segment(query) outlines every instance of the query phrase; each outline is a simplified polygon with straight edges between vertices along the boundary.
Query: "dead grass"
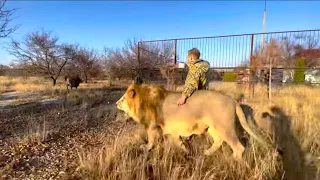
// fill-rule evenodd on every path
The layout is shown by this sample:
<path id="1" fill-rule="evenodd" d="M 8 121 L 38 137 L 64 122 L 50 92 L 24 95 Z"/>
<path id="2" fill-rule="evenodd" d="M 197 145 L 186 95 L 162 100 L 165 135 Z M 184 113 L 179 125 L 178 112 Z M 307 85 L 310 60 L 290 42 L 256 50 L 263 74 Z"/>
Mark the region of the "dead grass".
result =
<path id="1" fill-rule="evenodd" d="M 125 180 L 134 179 L 206 179 L 278 179 L 281 171 L 281 167 L 278 162 L 280 158 L 273 152 L 261 152 L 260 147 L 255 145 L 246 152 L 245 158 L 248 162 L 237 162 L 230 156 L 231 150 L 228 146 L 224 146 L 221 151 L 209 158 L 202 155 L 199 150 L 192 155 L 184 154 L 178 149 L 167 144 L 165 148 L 162 146 L 155 149 L 149 153 L 140 148 L 139 143 L 131 137 L 135 135 L 131 133 L 127 133 L 120 136 L 114 140 L 113 144 L 107 145 L 104 148 L 86 151 L 80 151 L 79 155 L 80 159 L 80 167 L 85 179 L 121 179 Z"/>
<path id="2" fill-rule="evenodd" d="M 48 93 L 56 91 L 66 90 L 64 79 L 61 77 L 57 80 L 57 84 L 53 87 L 51 79 L 46 78 L 42 77 L 16 77 L 0 76 L 0 93 L 6 92 L 8 91 L 29 92 L 37 92 Z M 81 83 L 79 87 L 79 88 L 83 89 L 92 88 L 103 88 L 108 87 L 111 85 L 109 81 L 103 80 L 92 80 L 94 81 L 90 81 L 87 83 Z"/>
<path id="3" fill-rule="evenodd" d="M 273 89 L 272 105 L 276 105 L 280 109 L 274 109 L 271 113 L 267 97 L 267 90 L 265 86 L 259 85 L 255 86 L 255 96 L 250 98 L 248 89 L 244 86 L 231 83 L 216 83 L 210 85 L 212 90 L 212 88 L 230 95 L 236 98 L 243 95 L 245 100 L 246 105 L 253 108 L 255 120 L 259 126 L 264 121 L 271 121 L 273 134 L 274 143 L 283 150 L 284 154 L 280 157 L 273 149 L 265 150 L 251 140 L 244 156 L 245 162 L 237 162 L 231 156 L 231 150 L 227 145 L 222 147 L 216 154 L 211 157 L 205 157 L 198 151 L 188 155 L 182 153 L 173 147 L 166 145 L 158 147 L 149 153 L 144 152 L 140 147 L 138 141 L 132 138 L 135 133 L 130 131 L 120 135 L 113 143 L 106 144 L 104 148 L 100 149 L 88 150 L 81 149 L 79 154 L 80 160 L 80 164 L 79 168 L 83 171 L 85 178 L 92 179 L 208 179 L 315 179 L 319 179 L 320 165 L 320 139 L 319 135 L 320 129 L 320 89 L 301 85 L 299 86 L 289 86 Z M 266 109 L 269 109 L 269 118 L 261 118 Z M 192 147 L 203 147 L 205 144 L 193 144 Z"/>
<path id="4" fill-rule="evenodd" d="M 233 83 L 210 83 L 210 89 L 214 89 L 232 96 L 237 99 L 242 98 L 242 102 L 253 109 L 253 115 L 258 125 L 266 130 L 272 127 L 274 143 L 283 150 L 284 154 L 281 156 L 271 149 L 267 150 L 261 148 L 259 144 L 250 139 L 244 155 L 244 162 L 238 162 L 233 159 L 231 148 L 226 144 L 211 157 L 206 157 L 201 154 L 201 150 L 208 147 L 211 143 L 205 138 L 197 137 L 189 143 L 192 150 L 190 154 L 184 154 L 178 149 L 167 144 L 157 147 L 149 153 L 145 152 L 140 146 L 141 142 L 133 138 L 137 131 L 136 127 L 128 126 L 124 121 L 122 129 L 113 129 L 115 135 L 103 137 L 104 147 L 88 148 L 78 148 L 78 169 L 83 179 L 157 179 L 235 179 L 239 180 L 268 179 L 320 179 L 320 89 L 302 85 L 292 85 L 272 89 L 272 104 L 280 108 L 270 112 L 266 86 L 260 85 L 255 86 L 255 94 L 252 98 L 246 86 Z M 88 111 L 109 95 L 101 92 L 88 93 L 88 99 L 96 99 L 92 102 L 83 97 L 81 89 L 100 88 L 112 86 L 125 86 L 131 82 L 121 82 L 93 81 L 87 84 L 80 84 L 80 90 L 68 94 L 68 98 L 81 99 L 80 111 Z M 30 78 L 27 83 L 23 78 L 6 79 L 0 76 L 0 92 L 11 90 L 30 92 L 52 91 L 51 82 L 36 78 Z M 46 136 L 47 126 L 35 126 L 35 129 L 30 129 L 30 136 L 27 143 L 42 141 Z M 63 81 L 58 81 L 57 88 L 65 89 Z M 267 114 L 269 118 L 262 118 L 262 114 Z M 100 116 L 98 112 L 94 116 Z"/>
<path id="5" fill-rule="evenodd" d="M 0 92 L 12 91 L 25 92 L 47 92 L 51 91 L 55 89 L 60 89 L 64 87 L 63 85 L 63 81 L 59 79 L 55 88 L 54 86 L 53 88 L 51 80 L 39 77 L 26 77 L 28 78 L 20 77 L 15 77 L 1 76 L 0 79 Z"/>

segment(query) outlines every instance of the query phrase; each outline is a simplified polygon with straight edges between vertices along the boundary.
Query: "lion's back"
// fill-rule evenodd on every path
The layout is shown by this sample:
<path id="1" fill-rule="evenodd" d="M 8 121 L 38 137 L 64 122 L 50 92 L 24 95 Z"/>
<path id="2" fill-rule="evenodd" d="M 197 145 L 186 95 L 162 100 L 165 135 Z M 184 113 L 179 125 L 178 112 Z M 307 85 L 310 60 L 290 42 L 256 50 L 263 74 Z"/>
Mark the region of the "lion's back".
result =
<path id="1" fill-rule="evenodd" d="M 181 93 L 170 93 L 166 98 L 164 102 L 162 107 L 164 116 L 164 119 L 171 119 L 173 118 L 188 121 L 192 121 L 195 119 L 201 120 L 210 119 L 228 118 L 234 114 L 235 106 L 234 100 L 229 96 L 220 93 L 215 91 L 203 90 L 198 90 L 189 98 L 187 100 L 185 104 L 181 106 L 176 105 L 177 100 L 181 97 Z"/>
<path id="2" fill-rule="evenodd" d="M 192 96 L 188 98 L 185 104 L 181 106 L 177 106 L 176 101 L 181 97 L 181 93 L 173 92 L 168 93 L 163 104 L 164 108 L 169 107 L 179 109 L 198 109 L 198 108 L 202 109 L 207 107 L 209 108 L 215 106 L 223 106 L 227 108 L 234 104 L 234 100 L 229 96 L 216 91 L 208 90 L 196 90 Z"/>

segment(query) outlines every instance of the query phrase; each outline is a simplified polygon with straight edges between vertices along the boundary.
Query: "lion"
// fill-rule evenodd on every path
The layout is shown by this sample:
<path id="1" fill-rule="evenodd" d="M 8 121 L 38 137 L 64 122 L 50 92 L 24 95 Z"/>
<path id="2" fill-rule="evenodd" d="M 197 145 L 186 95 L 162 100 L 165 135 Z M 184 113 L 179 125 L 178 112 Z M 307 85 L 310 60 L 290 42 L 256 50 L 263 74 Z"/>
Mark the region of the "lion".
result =
<path id="1" fill-rule="evenodd" d="M 72 91 L 73 86 L 74 87 L 77 89 L 81 82 L 82 84 L 83 80 L 77 75 L 75 76 L 65 76 L 65 79 L 67 90 L 70 90 L 68 89 L 69 85 Z"/>
<path id="2" fill-rule="evenodd" d="M 178 145 L 185 151 L 187 151 L 180 138 L 181 137 L 189 137 L 194 134 L 199 135 L 207 133 L 212 136 L 214 142 L 210 148 L 204 151 L 204 155 L 211 155 L 221 146 L 224 141 L 232 147 L 234 158 L 241 159 L 245 149 L 238 139 L 236 132 L 236 115 L 237 115 L 241 125 L 249 134 L 262 144 L 268 144 L 264 140 L 254 133 L 247 123 L 245 116 L 239 104 L 229 96 L 223 94 L 219 92 L 211 90 L 197 90 L 184 106 L 177 106 L 175 102 L 179 99 L 181 94 L 177 92 L 168 91 L 161 86 L 153 84 L 147 84 L 139 85 L 132 83 L 127 89 L 123 96 L 116 102 L 117 108 L 123 111 L 137 122 L 143 125 L 147 133 L 148 140 L 146 149 L 150 150 L 153 148 L 156 137 L 163 137 L 169 135 L 173 138 L 174 142 Z"/>

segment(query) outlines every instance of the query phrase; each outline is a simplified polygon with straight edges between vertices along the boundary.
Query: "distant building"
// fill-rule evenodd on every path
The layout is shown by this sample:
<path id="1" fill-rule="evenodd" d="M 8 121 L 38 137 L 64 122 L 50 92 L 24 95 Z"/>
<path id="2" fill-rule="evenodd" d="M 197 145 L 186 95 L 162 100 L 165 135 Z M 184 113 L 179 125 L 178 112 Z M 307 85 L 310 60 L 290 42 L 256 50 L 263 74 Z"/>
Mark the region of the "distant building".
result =
<path id="1" fill-rule="evenodd" d="M 283 71 L 283 75 L 282 82 L 285 83 L 289 83 L 293 82 L 294 72 L 294 70 L 290 69 L 284 69 Z"/>
<path id="2" fill-rule="evenodd" d="M 249 82 L 250 78 L 250 69 L 246 67 L 239 67 L 235 68 L 233 72 L 237 75 L 237 79 L 236 79 L 238 83 L 244 83 Z"/>
<path id="3" fill-rule="evenodd" d="M 320 83 L 320 69 L 308 69 L 310 70 L 306 70 L 305 73 L 305 82 L 312 83 L 312 84 L 315 83 Z M 318 68 L 320 68 L 319 66 Z"/>

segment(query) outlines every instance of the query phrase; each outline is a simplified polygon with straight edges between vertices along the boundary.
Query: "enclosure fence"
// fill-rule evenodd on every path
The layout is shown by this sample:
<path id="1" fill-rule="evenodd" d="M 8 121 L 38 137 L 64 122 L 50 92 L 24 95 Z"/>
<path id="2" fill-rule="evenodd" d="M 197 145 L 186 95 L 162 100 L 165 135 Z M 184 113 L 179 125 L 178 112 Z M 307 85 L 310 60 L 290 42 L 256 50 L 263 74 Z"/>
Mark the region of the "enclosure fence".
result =
<path id="1" fill-rule="evenodd" d="M 200 59 L 204 59 L 210 63 L 210 81 L 220 81 L 235 82 L 249 84 L 253 96 L 254 92 L 254 85 L 257 83 L 264 83 L 268 85 L 269 91 L 272 85 L 282 85 L 290 83 L 303 83 L 316 84 L 320 83 L 320 29 L 315 30 L 307 30 L 244 34 L 207 37 L 187 38 L 160 40 L 144 41 L 138 42 L 138 57 L 140 73 L 145 74 L 145 78 L 156 78 L 151 75 L 158 76 L 156 72 L 160 69 L 164 69 L 179 72 L 181 73 L 172 78 L 181 80 L 185 79 L 186 73 L 183 68 L 179 68 L 178 64 L 186 63 L 188 51 L 193 48 L 197 48 L 201 53 Z M 176 85 L 179 81 L 172 80 Z M 144 73 L 148 71 L 154 73 Z M 168 81 L 171 78 L 167 77 Z"/>

